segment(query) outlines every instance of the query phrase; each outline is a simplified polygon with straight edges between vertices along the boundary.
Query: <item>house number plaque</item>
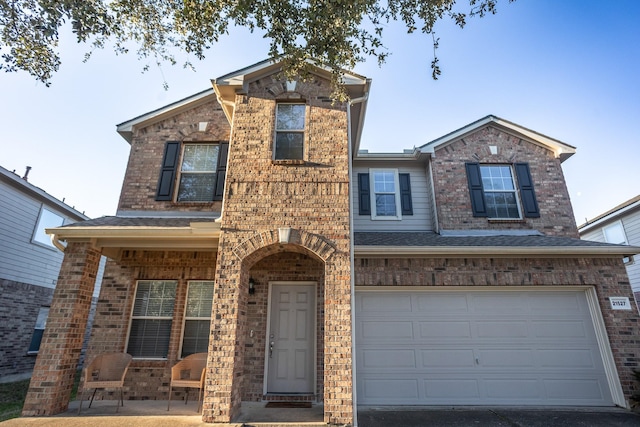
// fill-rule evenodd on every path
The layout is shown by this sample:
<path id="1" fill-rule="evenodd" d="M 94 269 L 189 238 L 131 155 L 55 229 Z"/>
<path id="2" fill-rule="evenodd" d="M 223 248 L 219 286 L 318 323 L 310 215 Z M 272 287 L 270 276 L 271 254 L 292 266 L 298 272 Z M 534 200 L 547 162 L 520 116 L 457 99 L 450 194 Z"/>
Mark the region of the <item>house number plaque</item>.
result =
<path id="1" fill-rule="evenodd" d="M 632 310 L 629 298 L 627 297 L 609 297 L 611 308 L 615 310 Z"/>

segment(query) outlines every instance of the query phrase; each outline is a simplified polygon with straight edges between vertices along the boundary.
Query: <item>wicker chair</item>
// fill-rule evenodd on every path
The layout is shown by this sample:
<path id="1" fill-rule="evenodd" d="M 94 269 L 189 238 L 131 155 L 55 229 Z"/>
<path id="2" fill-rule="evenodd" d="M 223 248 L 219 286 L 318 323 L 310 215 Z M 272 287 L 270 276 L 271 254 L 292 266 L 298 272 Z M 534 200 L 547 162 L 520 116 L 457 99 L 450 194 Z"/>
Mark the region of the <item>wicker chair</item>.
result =
<path id="1" fill-rule="evenodd" d="M 174 365 L 171 370 L 171 377 L 168 403 L 167 410 L 169 410 L 170 406 L 172 391 L 173 387 L 182 387 L 186 388 L 185 405 L 188 401 L 189 388 L 197 388 L 199 391 L 197 412 L 200 412 L 203 392 L 205 375 L 206 371 L 207 353 L 195 353 L 186 357 Z"/>
<path id="2" fill-rule="evenodd" d="M 97 356 L 93 360 L 84 370 L 83 376 L 82 391 L 80 398 L 80 405 L 77 413 L 80 414 L 85 392 L 92 388 L 94 389 L 89 406 L 91 407 L 97 389 L 116 388 L 120 388 L 120 398 L 116 406 L 116 414 L 120 406 L 123 406 L 123 384 L 132 356 L 126 353 L 106 353 Z"/>

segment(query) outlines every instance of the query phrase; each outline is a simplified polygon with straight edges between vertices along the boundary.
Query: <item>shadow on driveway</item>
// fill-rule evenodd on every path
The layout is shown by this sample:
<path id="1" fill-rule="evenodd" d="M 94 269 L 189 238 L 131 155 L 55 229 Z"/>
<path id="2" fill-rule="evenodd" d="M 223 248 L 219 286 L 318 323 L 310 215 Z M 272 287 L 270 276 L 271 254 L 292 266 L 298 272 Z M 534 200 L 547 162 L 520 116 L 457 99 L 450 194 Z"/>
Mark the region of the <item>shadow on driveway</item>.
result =
<path id="1" fill-rule="evenodd" d="M 640 414 L 619 408 L 509 408 L 469 407 L 392 407 L 369 406 L 358 408 L 358 427 L 421 427 L 426 426 L 449 427 L 563 427 L 640 427 Z"/>

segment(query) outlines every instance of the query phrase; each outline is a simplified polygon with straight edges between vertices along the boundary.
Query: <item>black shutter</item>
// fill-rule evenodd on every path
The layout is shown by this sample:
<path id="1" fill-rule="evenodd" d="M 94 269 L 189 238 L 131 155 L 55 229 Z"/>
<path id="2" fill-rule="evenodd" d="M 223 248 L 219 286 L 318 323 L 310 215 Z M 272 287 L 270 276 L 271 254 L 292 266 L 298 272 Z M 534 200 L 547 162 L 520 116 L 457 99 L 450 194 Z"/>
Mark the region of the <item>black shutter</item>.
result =
<path id="1" fill-rule="evenodd" d="M 413 215 L 412 202 L 410 180 L 410 173 L 400 173 L 399 176 L 400 193 L 401 205 L 401 209 L 402 215 Z"/>
<path id="2" fill-rule="evenodd" d="M 180 142 L 174 141 L 170 141 L 166 143 L 157 190 L 156 201 L 171 201 L 173 197 L 173 192 L 179 155 Z"/>
<path id="3" fill-rule="evenodd" d="M 370 190 L 369 173 L 358 173 L 359 197 L 359 215 L 371 215 Z"/>
<path id="4" fill-rule="evenodd" d="M 222 200 L 224 195 L 224 188 L 226 175 L 227 157 L 228 159 L 229 142 L 221 142 L 220 145 L 217 168 L 216 181 L 213 200 Z"/>
<path id="5" fill-rule="evenodd" d="M 535 193 L 528 163 L 515 163 L 514 165 L 519 188 L 524 216 L 530 218 L 536 218 L 540 217 L 540 214 Z"/>
<path id="6" fill-rule="evenodd" d="M 471 202 L 474 217 L 488 217 L 484 195 L 484 192 L 480 170 L 480 165 L 477 163 L 465 163 Z"/>

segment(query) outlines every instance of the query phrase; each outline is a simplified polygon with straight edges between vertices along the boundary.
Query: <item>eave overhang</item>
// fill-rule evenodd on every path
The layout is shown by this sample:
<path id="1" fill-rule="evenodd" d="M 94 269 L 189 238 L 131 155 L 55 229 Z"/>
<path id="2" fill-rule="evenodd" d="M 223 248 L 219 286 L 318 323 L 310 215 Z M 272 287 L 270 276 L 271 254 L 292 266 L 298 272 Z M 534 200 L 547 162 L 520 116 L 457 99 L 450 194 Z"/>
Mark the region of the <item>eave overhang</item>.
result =
<path id="1" fill-rule="evenodd" d="M 446 146 L 487 125 L 492 125 L 506 132 L 525 139 L 533 143 L 546 148 L 553 152 L 562 163 L 576 152 L 576 147 L 570 145 L 498 117 L 493 115 L 488 116 L 441 137 L 430 142 L 420 147 L 426 152 L 433 153 L 437 150 Z"/>
<path id="2" fill-rule="evenodd" d="M 129 120 L 115 126 L 117 131 L 129 144 L 131 144 L 135 128 L 143 128 L 180 113 L 215 100 L 217 100 L 213 88 L 208 89 L 175 102 L 150 112 Z"/>
<path id="3" fill-rule="evenodd" d="M 117 259 L 121 250 L 143 249 L 160 250 L 180 250 L 217 251 L 220 234 L 220 224 L 213 222 L 193 222 L 189 226 L 181 227 L 156 227 L 96 226 L 85 227 L 81 226 L 51 228 L 44 230 L 56 241 L 90 243 L 93 248 L 99 250 L 105 255 Z"/>
<path id="4" fill-rule="evenodd" d="M 426 162 L 431 157 L 431 153 L 423 152 L 419 147 L 412 150 L 407 150 L 402 153 L 370 153 L 365 150 L 360 150 L 354 159 L 354 162 L 361 161 L 388 162 Z"/>

